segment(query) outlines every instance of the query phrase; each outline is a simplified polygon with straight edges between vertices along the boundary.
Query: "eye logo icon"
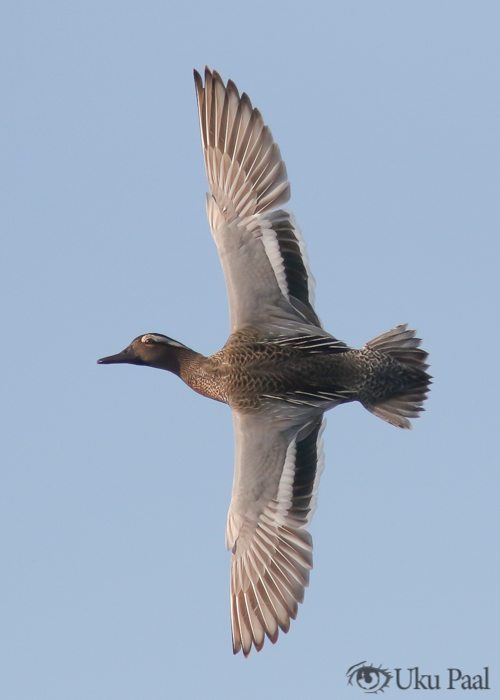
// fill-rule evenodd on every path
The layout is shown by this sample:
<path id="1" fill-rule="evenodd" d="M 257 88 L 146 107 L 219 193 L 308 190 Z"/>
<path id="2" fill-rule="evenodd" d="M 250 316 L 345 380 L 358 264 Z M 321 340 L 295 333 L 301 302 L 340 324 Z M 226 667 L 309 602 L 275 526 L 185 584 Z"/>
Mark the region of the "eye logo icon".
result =
<path id="1" fill-rule="evenodd" d="M 362 662 L 350 667 L 346 674 L 349 678 L 348 685 L 353 685 L 353 677 L 357 684 L 365 693 L 376 694 L 380 691 L 384 693 L 384 688 L 388 687 L 389 682 L 393 677 L 387 669 L 382 669 L 381 666 L 375 668 L 373 665 L 365 666 L 366 662 Z"/>

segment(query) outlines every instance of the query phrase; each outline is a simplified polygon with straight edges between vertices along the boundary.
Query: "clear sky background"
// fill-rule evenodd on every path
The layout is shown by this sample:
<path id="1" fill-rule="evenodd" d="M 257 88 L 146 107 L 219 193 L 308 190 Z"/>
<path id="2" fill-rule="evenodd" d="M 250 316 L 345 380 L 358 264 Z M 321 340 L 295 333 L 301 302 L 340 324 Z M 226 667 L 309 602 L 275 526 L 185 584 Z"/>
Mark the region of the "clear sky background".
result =
<path id="1" fill-rule="evenodd" d="M 0 20 L 2 205 L 1 226 L 2 388 L 0 498 L 0 697 L 10 700 L 118 700 L 300 698 L 353 700 L 365 697 L 358 687 L 347 687 L 346 669 L 361 661 L 446 676 L 448 666 L 474 676 L 490 666 L 490 697 L 500 697 L 499 598 L 499 128 L 500 4 L 494 1 L 430 0 L 256 1 L 4 1 Z M 355 403 L 330 412 L 325 437 L 327 461 L 314 523 L 315 565 L 305 602 L 288 634 L 246 659 L 232 656 L 229 620 L 229 559 L 223 537 L 234 469 L 232 423 L 228 407 L 200 397 L 167 372 L 130 366 L 97 367 L 96 359 L 120 351 L 141 332 L 162 332 L 208 355 L 220 348 L 228 336 L 228 311 L 223 275 L 205 217 L 205 179 L 192 74 L 207 64 L 235 82 L 261 111 L 280 146 L 292 185 L 292 208 L 303 231 L 317 283 L 317 310 L 328 330 L 354 347 L 404 321 L 423 338 L 435 380 L 425 413 L 410 433 L 388 426 Z M 393 686 L 384 697 L 410 697 Z"/>

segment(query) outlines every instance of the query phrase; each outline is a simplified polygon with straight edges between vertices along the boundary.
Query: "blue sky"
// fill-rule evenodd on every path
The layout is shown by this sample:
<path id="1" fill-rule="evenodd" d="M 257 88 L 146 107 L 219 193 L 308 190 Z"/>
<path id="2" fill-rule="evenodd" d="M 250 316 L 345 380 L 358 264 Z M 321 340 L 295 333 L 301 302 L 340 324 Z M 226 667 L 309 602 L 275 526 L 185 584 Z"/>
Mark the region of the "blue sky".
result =
<path id="1" fill-rule="evenodd" d="M 446 677 L 449 666 L 475 676 L 489 665 L 491 690 L 499 687 L 498 600 L 499 308 L 499 5 L 495 2 L 432 1 L 226 2 L 6 2 L 0 20 L 2 127 L 1 287 L 3 371 L 1 407 L 0 536 L 0 695 L 11 700 L 147 700 L 203 698 L 362 698 L 362 690 L 347 685 L 346 669 L 360 661 Z M 331 411 L 325 436 L 326 462 L 314 524 L 315 564 L 305 602 L 288 635 L 246 660 L 231 654 L 229 619 L 229 559 L 223 540 L 233 469 L 232 421 L 228 407 L 199 397 L 168 373 L 132 366 L 98 367 L 95 359 L 121 350 L 139 333 L 162 332 L 206 354 L 219 350 L 228 335 L 228 313 L 224 280 L 205 216 L 205 180 L 192 75 L 207 64 L 235 82 L 261 111 L 280 146 L 292 185 L 292 208 L 303 231 L 317 285 L 317 311 L 328 331 L 355 347 L 405 321 L 423 337 L 435 380 L 425 413 L 410 432 L 396 430 L 354 404 Z M 392 681 L 384 697 L 402 696 Z"/>

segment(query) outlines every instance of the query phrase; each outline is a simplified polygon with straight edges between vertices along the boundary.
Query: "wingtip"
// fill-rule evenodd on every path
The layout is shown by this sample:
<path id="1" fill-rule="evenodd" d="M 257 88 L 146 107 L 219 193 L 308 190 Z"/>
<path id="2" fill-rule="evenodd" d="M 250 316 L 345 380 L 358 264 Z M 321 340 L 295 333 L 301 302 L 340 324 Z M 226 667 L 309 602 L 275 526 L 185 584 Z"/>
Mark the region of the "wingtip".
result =
<path id="1" fill-rule="evenodd" d="M 208 81 L 212 80 L 217 75 L 216 70 L 212 72 L 206 64 L 204 71 L 205 87 Z M 201 73 L 197 69 L 193 69 L 193 74 L 196 85 L 203 88 L 203 78 Z"/>
<path id="2" fill-rule="evenodd" d="M 235 93 L 239 100 L 239 93 L 237 88 L 234 82 L 230 78 L 227 82 L 227 86 L 225 86 L 224 82 L 219 72 L 215 70 L 211 70 L 208 66 L 205 66 L 204 73 L 205 82 L 205 86 L 207 85 L 207 81 L 213 80 L 220 83 L 224 88 L 229 90 Z M 197 71 L 197 69 L 193 69 L 193 72 L 195 83 L 203 89 L 203 78 L 200 72 Z M 247 98 L 249 96 L 244 96 Z"/>
<path id="3" fill-rule="evenodd" d="M 224 87 L 224 83 L 219 73 L 215 70 L 213 70 L 212 73 L 213 79 L 218 82 L 220 82 Z"/>
<path id="4" fill-rule="evenodd" d="M 237 100 L 241 99 L 240 98 L 238 89 L 235 83 L 230 79 L 228 79 L 227 86 L 226 88 L 229 95 L 234 95 Z"/>

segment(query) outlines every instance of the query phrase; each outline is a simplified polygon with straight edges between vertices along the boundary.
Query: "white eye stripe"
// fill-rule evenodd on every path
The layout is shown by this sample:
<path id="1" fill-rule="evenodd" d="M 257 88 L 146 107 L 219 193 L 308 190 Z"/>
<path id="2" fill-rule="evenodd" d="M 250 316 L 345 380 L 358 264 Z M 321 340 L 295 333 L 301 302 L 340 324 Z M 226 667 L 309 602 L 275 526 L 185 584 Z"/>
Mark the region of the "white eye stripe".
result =
<path id="1" fill-rule="evenodd" d="M 184 347 L 182 344 L 165 336 L 154 334 L 146 334 L 141 338 L 141 342 L 146 343 L 150 340 L 156 343 L 160 343 L 172 346 L 179 347 Z"/>

